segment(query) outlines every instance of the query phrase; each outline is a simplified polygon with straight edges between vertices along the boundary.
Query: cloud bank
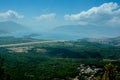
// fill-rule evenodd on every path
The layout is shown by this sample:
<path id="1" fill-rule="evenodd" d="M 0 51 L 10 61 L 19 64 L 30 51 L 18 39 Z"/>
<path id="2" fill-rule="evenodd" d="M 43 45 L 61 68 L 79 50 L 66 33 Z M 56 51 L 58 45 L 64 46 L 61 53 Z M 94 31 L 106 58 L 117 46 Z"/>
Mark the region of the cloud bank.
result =
<path id="1" fill-rule="evenodd" d="M 75 21 L 76 22 L 82 25 L 92 24 L 93 25 L 101 25 L 99 24 L 106 26 L 119 26 L 120 24 L 120 7 L 119 9 L 120 6 L 116 3 L 111 2 L 109 3 L 105 3 L 97 7 L 93 7 L 90 9 L 86 11 L 83 11 L 77 14 L 68 14 L 64 15 L 65 20 Z"/>
<path id="2" fill-rule="evenodd" d="M 34 18 L 38 19 L 36 20 L 51 20 L 55 18 L 56 16 L 56 14 L 55 13 L 52 13 L 48 14 L 43 14 Z"/>
<path id="3" fill-rule="evenodd" d="M 19 14 L 16 12 L 12 10 L 7 10 L 9 11 L 0 13 L 0 20 L 3 21 L 13 20 L 20 19 L 24 18 L 24 16 Z"/>

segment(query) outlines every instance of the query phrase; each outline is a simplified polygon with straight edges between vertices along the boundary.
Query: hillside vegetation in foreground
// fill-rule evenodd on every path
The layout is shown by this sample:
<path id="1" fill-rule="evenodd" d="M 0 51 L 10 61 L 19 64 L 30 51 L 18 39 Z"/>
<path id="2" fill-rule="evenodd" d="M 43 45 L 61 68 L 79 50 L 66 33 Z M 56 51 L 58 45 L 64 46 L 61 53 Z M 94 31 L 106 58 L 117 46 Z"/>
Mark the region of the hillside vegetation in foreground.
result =
<path id="1" fill-rule="evenodd" d="M 43 43 L 28 45 L 21 46 L 3 47 L 0 48 L 0 54 L 1 58 L 0 62 L 1 78 L 0 80 L 72 80 L 76 78 L 77 75 L 79 80 L 84 80 L 85 75 L 86 76 L 88 76 L 91 74 L 82 74 L 82 76 L 78 75 L 80 74 L 80 70 L 79 72 L 78 67 L 82 64 L 86 65 L 87 66 L 95 66 L 96 68 L 100 68 L 103 70 L 99 72 L 95 74 L 94 73 L 95 80 L 119 80 L 120 78 L 120 54 L 120 47 L 118 46 L 111 45 L 107 44 L 103 44 L 95 42 L 90 42 L 82 40 L 83 41 L 73 41 L 57 42 Z M 110 79 L 111 76 L 115 77 L 113 78 L 115 79 Z M 111 73 L 113 75 L 108 75 Z M 111 63 L 111 65 L 108 64 Z M 3 63 L 4 61 L 4 65 Z M 104 67 L 105 65 L 105 69 Z"/>

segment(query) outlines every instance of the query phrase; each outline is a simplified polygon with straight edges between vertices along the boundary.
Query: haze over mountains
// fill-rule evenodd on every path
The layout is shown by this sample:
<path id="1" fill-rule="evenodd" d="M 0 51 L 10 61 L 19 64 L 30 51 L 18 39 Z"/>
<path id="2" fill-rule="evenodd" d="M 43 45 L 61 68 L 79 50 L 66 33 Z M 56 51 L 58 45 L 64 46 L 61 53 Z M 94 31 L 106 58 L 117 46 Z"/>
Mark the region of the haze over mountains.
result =
<path id="1" fill-rule="evenodd" d="M 120 36 L 120 12 L 120 7 L 119 2 L 110 1 L 106 1 L 99 3 L 92 1 L 90 1 L 94 3 L 89 3 L 89 7 L 88 5 L 87 7 L 84 1 L 82 2 L 78 0 L 79 1 L 73 1 L 73 3 L 69 3 L 68 1 L 63 2 L 55 1 L 54 3 L 58 4 L 56 5 L 55 6 L 51 0 L 47 5 L 46 0 L 44 5 L 43 1 L 39 1 L 34 3 L 29 4 L 33 7 L 26 7 L 27 3 L 23 5 L 25 9 L 24 11 L 22 6 L 16 3 L 13 8 L 9 7 L 8 7 L 4 10 L 3 11 L 4 7 L 3 5 L 0 12 L 0 33 L 7 33 L 14 35 L 18 34 L 17 36 L 22 34 L 23 35 L 37 34 L 40 36 L 34 36 L 35 38 L 44 39 L 49 39 L 56 40 L 63 39 L 70 40 L 74 40 L 82 38 L 98 38 L 111 37 L 115 37 Z M 21 10 L 15 9 L 16 5 L 19 8 L 21 8 Z M 7 3 L 3 1 L 4 2 L 0 5 L 6 4 Z M 46 6 L 50 7 L 50 9 L 46 9 Z M 64 4 L 64 8 L 60 6 Z M 5 21 L 6 22 L 1 22 L 1 21 Z M 74 2 L 74 7 L 73 5 Z M 34 4 L 35 6 L 32 5 Z M 20 23 L 15 23 L 18 22 Z"/>
<path id="2" fill-rule="evenodd" d="M 119 36 L 120 32 L 120 27 L 114 27 L 100 26 L 102 25 L 97 26 L 87 25 L 88 26 L 76 25 L 67 25 L 65 26 L 61 26 L 54 29 L 56 32 L 60 32 L 61 33 L 73 35 L 84 38 L 85 37 L 98 37 L 98 38 L 102 37 Z"/>
<path id="3" fill-rule="evenodd" d="M 66 39 L 70 40 L 84 38 L 97 38 L 110 37 L 114 37 L 119 36 L 120 32 L 120 27 L 114 27 L 100 26 L 102 25 L 97 26 L 93 26 L 89 25 L 90 26 L 74 25 L 65 25 L 57 27 L 54 28 L 48 31 L 44 30 L 43 29 L 41 33 L 41 29 L 40 31 L 33 31 L 32 33 L 32 29 L 31 29 L 27 27 L 12 21 L 6 21 L 4 22 L 0 22 L 0 33 L 3 34 L 7 34 L 5 33 L 11 34 L 13 32 L 16 34 L 18 34 L 19 31 L 19 35 L 24 34 L 24 35 L 33 34 L 35 33 L 40 35 L 39 37 L 37 34 L 37 38 L 44 39 L 64 39 L 68 40 Z"/>
<path id="4" fill-rule="evenodd" d="M 10 33 L 15 32 L 28 30 L 28 28 L 22 25 L 12 21 L 3 21 L 5 22 L 0 22 L 0 33 Z"/>

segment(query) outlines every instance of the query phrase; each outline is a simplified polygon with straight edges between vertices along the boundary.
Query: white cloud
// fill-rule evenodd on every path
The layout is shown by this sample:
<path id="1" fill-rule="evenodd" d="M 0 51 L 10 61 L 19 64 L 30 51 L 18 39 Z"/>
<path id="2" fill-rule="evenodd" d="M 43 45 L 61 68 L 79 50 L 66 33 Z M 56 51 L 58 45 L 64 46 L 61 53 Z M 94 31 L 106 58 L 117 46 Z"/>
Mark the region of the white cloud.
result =
<path id="1" fill-rule="evenodd" d="M 9 11 L 2 13 L 4 12 L 0 13 L 0 20 L 4 21 L 7 20 L 14 20 L 24 18 L 24 16 L 22 15 L 20 15 L 16 12 L 12 10 L 7 10 Z"/>
<path id="2" fill-rule="evenodd" d="M 55 18 L 56 16 L 56 14 L 55 13 L 52 13 L 48 14 L 43 14 L 34 18 L 38 19 L 36 20 L 51 20 Z"/>
<path id="3" fill-rule="evenodd" d="M 88 23 L 83 21 L 79 21 L 78 24 L 83 25 L 87 25 Z"/>
<path id="4" fill-rule="evenodd" d="M 109 3 L 105 3 L 100 6 L 96 7 L 94 7 L 86 11 L 83 11 L 77 14 L 68 14 L 63 17 L 67 20 L 74 21 L 75 21 L 79 23 L 79 25 L 81 21 L 83 25 L 83 23 L 98 25 L 99 24 L 106 25 L 110 25 L 114 24 L 115 27 L 116 24 L 114 23 L 120 24 L 120 22 L 117 21 L 120 21 L 120 9 L 118 4 L 116 3 L 111 2 Z"/>

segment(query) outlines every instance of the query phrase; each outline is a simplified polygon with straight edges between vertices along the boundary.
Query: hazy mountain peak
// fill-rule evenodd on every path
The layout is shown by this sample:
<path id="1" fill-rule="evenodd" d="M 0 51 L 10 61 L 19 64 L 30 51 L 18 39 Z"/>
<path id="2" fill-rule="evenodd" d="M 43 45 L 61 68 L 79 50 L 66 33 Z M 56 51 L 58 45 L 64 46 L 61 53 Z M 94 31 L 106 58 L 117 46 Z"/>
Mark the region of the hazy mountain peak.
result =
<path id="1" fill-rule="evenodd" d="M 3 33 L 9 33 L 19 31 L 27 30 L 27 27 L 24 26 L 18 23 L 11 21 L 3 21 L 5 22 L 0 22 L 0 32 Z"/>

